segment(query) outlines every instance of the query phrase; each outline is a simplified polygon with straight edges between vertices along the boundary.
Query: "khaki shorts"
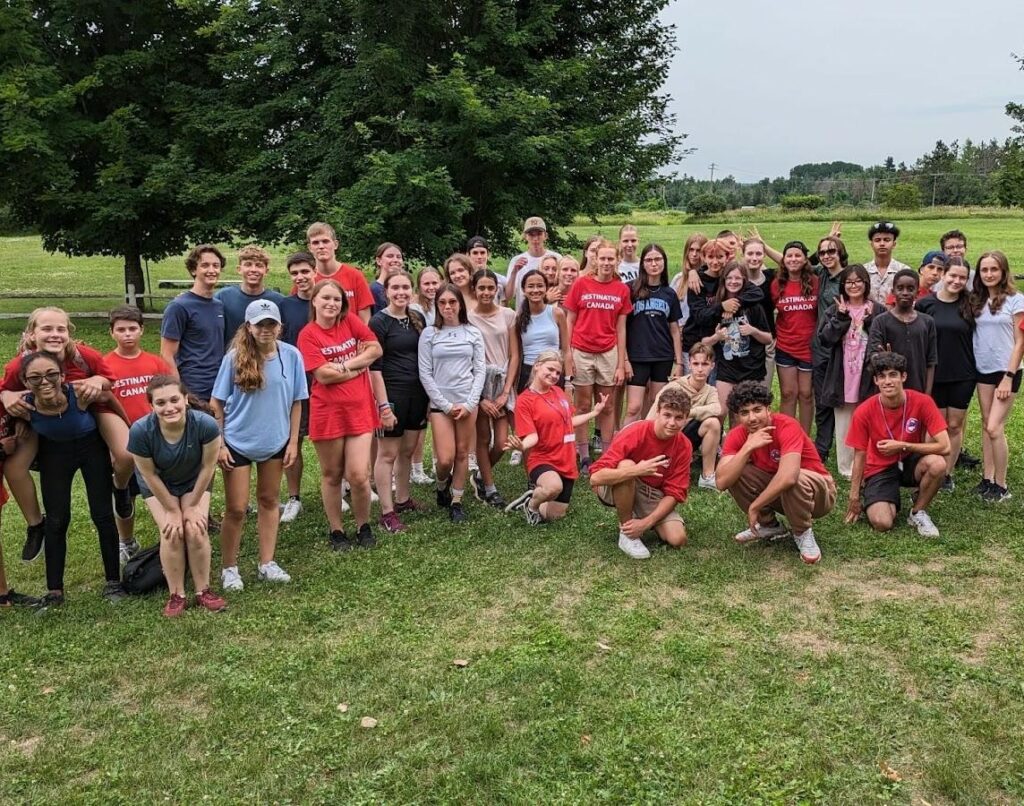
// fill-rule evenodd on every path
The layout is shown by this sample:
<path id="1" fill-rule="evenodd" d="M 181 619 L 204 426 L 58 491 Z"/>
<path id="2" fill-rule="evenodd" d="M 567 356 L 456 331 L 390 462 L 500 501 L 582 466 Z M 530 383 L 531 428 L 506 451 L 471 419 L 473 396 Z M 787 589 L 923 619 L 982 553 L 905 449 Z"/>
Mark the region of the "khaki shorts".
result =
<path id="1" fill-rule="evenodd" d="M 646 518 L 652 513 L 664 496 L 661 491 L 648 485 L 639 479 L 635 481 L 635 495 L 633 507 L 633 518 Z M 600 501 L 607 506 L 615 506 L 611 486 L 598 486 L 595 491 Z M 674 507 L 656 526 L 672 522 L 686 523 L 680 515 Z"/>
<path id="2" fill-rule="evenodd" d="M 604 353 L 591 353 L 573 348 L 572 353 L 575 373 L 572 382 L 575 387 L 597 385 L 610 387 L 614 385 L 614 377 L 617 365 L 617 346 Z"/>

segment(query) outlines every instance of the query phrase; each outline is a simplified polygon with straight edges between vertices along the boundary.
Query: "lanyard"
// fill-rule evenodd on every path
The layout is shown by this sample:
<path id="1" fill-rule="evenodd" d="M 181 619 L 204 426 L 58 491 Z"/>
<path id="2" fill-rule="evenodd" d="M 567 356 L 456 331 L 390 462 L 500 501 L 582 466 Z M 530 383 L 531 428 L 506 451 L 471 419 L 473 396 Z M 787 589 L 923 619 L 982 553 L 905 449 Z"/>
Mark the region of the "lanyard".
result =
<path id="1" fill-rule="evenodd" d="M 565 411 L 560 407 L 553 404 L 548 400 L 547 395 L 550 394 L 550 391 L 539 395 L 540 399 L 553 411 L 561 418 L 567 429 L 571 429 L 571 419 Z"/>
<path id="2" fill-rule="evenodd" d="M 889 436 L 890 440 L 896 441 L 897 439 L 890 428 L 885 415 L 885 408 L 882 404 L 880 394 L 878 398 L 880 408 L 882 415 L 883 424 Z M 904 392 L 904 400 L 900 433 L 901 437 L 904 435 L 906 426 L 907 416 L 907 404 L 908 402 L 906 394 Z"/>

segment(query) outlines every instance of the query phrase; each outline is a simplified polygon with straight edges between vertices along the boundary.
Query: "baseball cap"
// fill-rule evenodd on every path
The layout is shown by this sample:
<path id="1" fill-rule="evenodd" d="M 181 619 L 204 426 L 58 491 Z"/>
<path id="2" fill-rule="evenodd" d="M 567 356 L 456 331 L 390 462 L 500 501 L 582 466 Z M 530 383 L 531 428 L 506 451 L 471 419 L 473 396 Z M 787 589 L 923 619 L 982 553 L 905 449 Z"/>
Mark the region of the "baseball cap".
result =
<path id="1" fill-rule="evenodd" d="M 900 230 L 894 223 L 887 221 L 880 221 L 871 225 L 868 231 L 868 238 L 869 240 L 879 233 L 890 234 L 895 238 L 899 238 Z"/>
<path id="2" fill-rule="evenodd" d="M 935 263 L 945 268 L 949 265 L 949 259 L 944 252 L 937 250 L 933 250 L 926 253 L 922 259 L 921 266 L 924 266 Z"/>
<path id="3" fill-rule="evenodd" d="M 486 239 L 478 235 L 468 239 L 466 246 L 467 253 L 475 248 L 481 247 L 489 250 L 489 245 Z"/>
<path id="4" fill-rule="evenodd" d="M 278 307 L 274 302 L 267 300 L 257 300 L 249 303 L 245 311 L 245 321 L 250 324 L 254 324 L 268 319 L 272 319 L 278 323 L 282 322 L 281 315 Z"/>
<path id="5" fill-rule="evenodd" d="M 534 230 L 538 230 L 547 232 L 547 228 L 543 218 L 536 216 L 531 216 L 525 220 L 523 228 L 524 234 Z"/>

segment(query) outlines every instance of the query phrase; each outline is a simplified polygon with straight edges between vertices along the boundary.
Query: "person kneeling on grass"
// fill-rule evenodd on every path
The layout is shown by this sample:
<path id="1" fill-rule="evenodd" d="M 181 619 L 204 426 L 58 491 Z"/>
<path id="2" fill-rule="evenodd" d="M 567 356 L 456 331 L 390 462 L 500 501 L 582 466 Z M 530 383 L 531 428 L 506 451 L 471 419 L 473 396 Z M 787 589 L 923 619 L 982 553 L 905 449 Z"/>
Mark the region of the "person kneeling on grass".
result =
<path id="1" fill-rule="evenodd" d="M 743 381 L 734 387 L 726 401 L 730 415 L 736 424 L 726 436 L 716 475 L 717 488 L 729 492 L 737 504 L 747 515 L 748 528 L 735 535 L 736 542 L 742 544 L 783 535 L 791 530 L 802 561 L 808 564 L 817 563 L 822 556 L 812 528 L 813 521 L 822 518 L 833 509 L 836 499 L 835 483 L 822 462 L 813 443 L 793 416 L 771 412 L 772 394 L 764 384 L 756 381 Z M 789 530 L 777 521 L 776 516 L 781 512 L 789 522 Z"/>
<path id="2" fill-rule="evenodd" d="M 607 396 L 603 394 L 589 413 L 577 414 L 563 391 L 557 386 L 562 370 L 562 353 L 549 350 L 540 353 L 534 361 L 530 383 L 518 399 L 515 412 L 516 433 L 509 433 L 506 449 L 524 451 L 526 459 L 526 468 L 534 489 L 526 491 L 504 508 L 506 512 L 522 510 L 528 524 L 533 525 L 562 518 L 566 514 L 578 471 L 576 463 L 575 428 L 597 418 L 606 405 Z"/>
<path id="3" fill-rule="evenodd" d="M 879 393 L 863 401 L 854 412 L 846 442 L 855 451 L 846 522 L 853 523 L 859 518 L 863 505 L 870 525 L 875 531 L 887 531 L 893 527 L 900 505 L 900 487 L 916 487 L 917 491 L 907 521 L 923 537 L 939 537 L 939 532 L 926 510 L 944 481 L 946 470 L 945 458 L 951 449 L 947 426 L 931 397 L 923 393 L 903 388 L 907 377 L 907 360 L 898 353 L 882 352 L 872 357 L 872 374 Z"/>
<path id="4" fill-rule="evenodd" d="M 692 454 L 691 441 L 681 432 L 690 415 L 690 399 L 682 389 L 666 387 L 660 395 L 655 418 L 631 423 L 616 434 L 608 448 L 591 467 L 590 483 L 601 502 L 616 508 L 620 526 L 618 547 L 633 559 L 648 559 L 651 554 L 640 538 L 652 527 L 662 540 L 675 548 L 685 545 L 687 537 L 685 523 L 674 508 L 686 500 Z"/>

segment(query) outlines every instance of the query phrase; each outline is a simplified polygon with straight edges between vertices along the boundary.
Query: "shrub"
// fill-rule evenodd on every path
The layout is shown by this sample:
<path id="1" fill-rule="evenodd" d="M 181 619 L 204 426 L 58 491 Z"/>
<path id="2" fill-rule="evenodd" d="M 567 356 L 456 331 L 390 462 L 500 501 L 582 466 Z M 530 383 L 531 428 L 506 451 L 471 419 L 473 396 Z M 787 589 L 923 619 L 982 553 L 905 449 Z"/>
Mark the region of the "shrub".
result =
<path id="1" fill-rule="evenodd" d="M 779 202 L 783 208 L 788 210 L 797 209 L 817 209 L 825 205 L 826 201 L 825 197 L 815 194 L 788 194 L 780 197 Z"/>
<path id="2" fill-rule="evenodd" d="M 896 210 L 918 210 L 922 204 L 922 199 L 920 191 L 917 185 L 909 183 L 898 183 L 885 188 L 882 194 L 882 202 L 885 207 Z"/>
<path id="3" fill-rule="evenodd" d="M 724 212 L 728 206 L 726 199 L 717 194 L 711 193 L 703 193 L 695 196 L 688 200 L 686 206 L 687 212 L 693 215 L 706 215 Z"/>

